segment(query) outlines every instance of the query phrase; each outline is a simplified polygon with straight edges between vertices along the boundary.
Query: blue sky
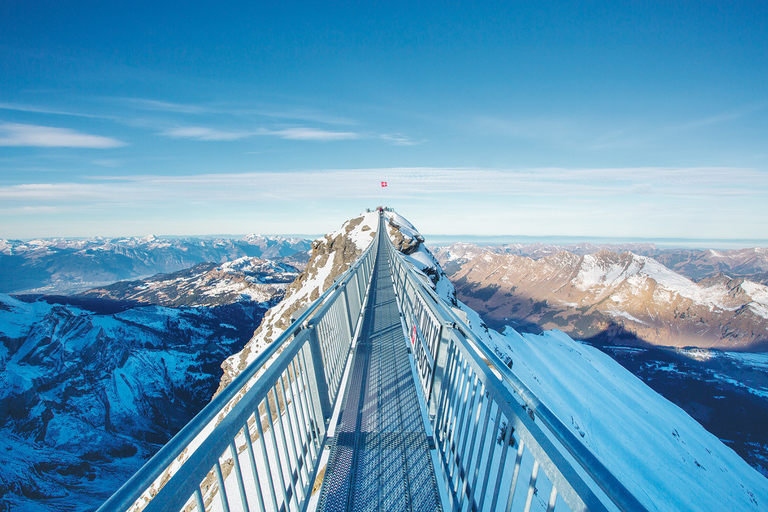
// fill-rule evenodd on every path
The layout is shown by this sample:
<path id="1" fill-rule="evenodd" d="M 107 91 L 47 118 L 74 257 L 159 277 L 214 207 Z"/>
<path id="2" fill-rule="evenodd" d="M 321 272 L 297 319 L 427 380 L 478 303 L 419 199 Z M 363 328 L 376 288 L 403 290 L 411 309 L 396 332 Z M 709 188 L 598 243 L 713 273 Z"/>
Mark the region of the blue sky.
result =
<path id="1" fill-rule="evenodd" d="M 382 203 L 393 206 L 425 233 L 444 234 L 666 238 L 768 239 L 768 2 L 486 2 L 318 3 L 286 2 L 170 3 L 30 0 L 0 2 L 0 238 L 327 232 L 366 208 Z"/>

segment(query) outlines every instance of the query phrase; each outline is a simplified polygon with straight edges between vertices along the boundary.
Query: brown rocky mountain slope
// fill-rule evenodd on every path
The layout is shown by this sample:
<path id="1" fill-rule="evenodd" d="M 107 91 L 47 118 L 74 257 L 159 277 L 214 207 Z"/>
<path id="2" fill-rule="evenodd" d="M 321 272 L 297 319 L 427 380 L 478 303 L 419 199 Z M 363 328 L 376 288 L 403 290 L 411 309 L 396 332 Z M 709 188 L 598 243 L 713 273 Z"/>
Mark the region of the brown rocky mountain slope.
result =
<path id="1" fill-rule="evenodd" d="M 659 263 L 655 259 L 626 252 L 620 254 L 603 250 L 595 254 L 579 255 L 564 251 L 537 259 L 507 254 L 483 253 L 460 265 L 451 277 L 456 287 L 457 297 L 482 315 L 489 325 L 500 327 L 505 324 L 536 330 L 557 328 L 578 339 L 597 339 L 607 342 L 672 346 L 689 346 L 735 350 L 756 350 L 768 347 L 768 287 L 742 278 L 731 278 L 721 273 L 697 283 Z"/>

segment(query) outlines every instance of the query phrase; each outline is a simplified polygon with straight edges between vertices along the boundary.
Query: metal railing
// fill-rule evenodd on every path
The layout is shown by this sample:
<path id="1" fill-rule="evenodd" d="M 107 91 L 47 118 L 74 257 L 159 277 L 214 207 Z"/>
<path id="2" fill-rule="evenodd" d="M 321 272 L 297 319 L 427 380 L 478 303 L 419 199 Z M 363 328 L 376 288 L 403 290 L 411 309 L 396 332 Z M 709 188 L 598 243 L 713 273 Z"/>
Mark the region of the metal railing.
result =
<path id="1" fill-rule="evenodd" d="M 637 499 L 512 372 L 510 368 L 468 327 L 461 317 L 462 313 L 440 299 L 431 285 L 429 276 L 415 269 L 387 238 L 386 249 L 389 255 L 397 297 L 427 405 L 450 503 L 445 506 L 455 511 L 529 510 L 533 507 L 550 511 L 566 507 L 572 511 L 647 510 Z"/>
<path id="2" fill-rule="evenodd" d="M 353 339 L 364 310 L 380 237 L 375 236 L 371 244 L 357 261 L 276 340 L 272 343 L 189 423 L 99 509 L 104 512 L 127 511 L 192 511 L 219 510 L 302 511 L 311 494 L 326 437 L 327 424 L 336 400 Z"/>

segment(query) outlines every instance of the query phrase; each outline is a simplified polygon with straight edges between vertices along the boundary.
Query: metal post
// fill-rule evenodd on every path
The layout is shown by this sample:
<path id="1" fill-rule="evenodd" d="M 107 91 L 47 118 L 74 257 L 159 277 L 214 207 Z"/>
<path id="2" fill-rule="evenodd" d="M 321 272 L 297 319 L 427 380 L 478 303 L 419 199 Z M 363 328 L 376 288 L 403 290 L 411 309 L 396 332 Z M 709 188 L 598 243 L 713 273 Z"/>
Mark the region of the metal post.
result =
<path id="1" fill-rule="evenodd" d="M 310 385 L 313 389 L 313 396 L 318 402 L 316 405 L 321 414 L 326 425 L 332 414 L 333 407 L 330 401 L 330 397 L 325 369 L 323 364 L 322 349 L 320 345 L 316 324 L 313 320 L 308 323 L 308 329 L 310 338 L 308 343 L 310 354 L 311 364 L 307 366 L 309 377 Z M 323 431 L 325 430 L 325 426 L 323 426 Z"/>

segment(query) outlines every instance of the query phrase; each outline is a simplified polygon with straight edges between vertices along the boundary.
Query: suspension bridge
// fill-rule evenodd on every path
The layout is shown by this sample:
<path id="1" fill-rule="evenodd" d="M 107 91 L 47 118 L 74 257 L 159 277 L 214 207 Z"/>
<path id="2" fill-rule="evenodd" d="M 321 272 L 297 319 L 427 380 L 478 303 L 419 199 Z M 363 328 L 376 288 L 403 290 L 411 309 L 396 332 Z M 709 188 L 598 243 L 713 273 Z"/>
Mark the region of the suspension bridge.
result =
<path id="1" fill-rule="evenodd" d="M 646 510 L 641 503 L 599 461 L 468 327 L 459 312 L 437 296 L 428 277 L 410 265 L 389 240 L 384 212 L 380 212 L 378 233 L 361 257 L 275 341 L 98 510 L 106 512 L 139 511 L 282 511 L 286 512 L 360 510 L 413 511 Z"/>

